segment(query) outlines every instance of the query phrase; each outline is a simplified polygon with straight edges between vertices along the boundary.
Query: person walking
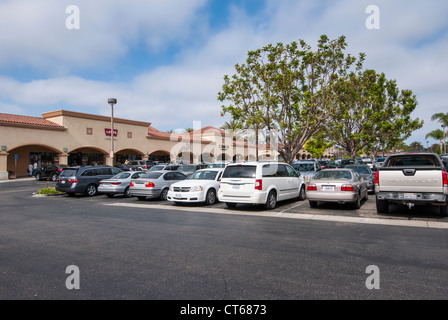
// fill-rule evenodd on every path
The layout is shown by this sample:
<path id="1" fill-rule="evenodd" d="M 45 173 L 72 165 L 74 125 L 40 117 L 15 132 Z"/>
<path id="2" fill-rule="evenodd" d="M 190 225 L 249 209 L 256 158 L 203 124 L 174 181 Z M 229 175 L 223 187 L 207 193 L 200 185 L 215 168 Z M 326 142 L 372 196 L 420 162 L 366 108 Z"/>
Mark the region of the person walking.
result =
<path id="1" fill-rule="evenodd" d="M 38 166 L 38 162 L 36 160 L 33 165 L 32 177 L 33 176 L 35 176 L 36 175 Z"/>

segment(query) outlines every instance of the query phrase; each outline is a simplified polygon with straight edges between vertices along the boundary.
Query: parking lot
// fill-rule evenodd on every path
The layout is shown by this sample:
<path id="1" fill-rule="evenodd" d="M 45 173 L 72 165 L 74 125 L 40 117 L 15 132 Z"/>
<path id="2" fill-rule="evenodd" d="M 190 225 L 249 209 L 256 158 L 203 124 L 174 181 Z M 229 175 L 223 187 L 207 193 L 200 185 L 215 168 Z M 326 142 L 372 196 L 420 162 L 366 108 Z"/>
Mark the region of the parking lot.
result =
<path id="1" fill-rule="evenodd" d="M 90 197 L 79 194 L 71 197 L 64 194 L 56 196 L 42 196 L 34 194 L 44 185 L 51 186 L 56 184 L 51 181 L 35 181 L 29 178 L 6 182 L 11 187 L 15 184 L 25 184 L 35 190 L 29 196 L 44 198 L 46 202 L 61 198 L 68 203 L 82 201 L 86 203 L 93 202 L 109 206 L 141 208 L 147 208 L 184 211 L 205 212 L 216 214 L 248 215 L 257 216 L 269 216 L 281 218 L 285 218 L 334 221 L 344 223 L 361 223 L 423 227 L 448 228 L 448 217 L 443 217 L 438 214 L 438 208 L 432 207 L 417 206 L 411 209 L 404 206 L 392 206 L 389 214 L 377 214 L 374 194 L 369 194 L 369 200 L 363 201 L 360 209 L 353 209 L 350 204 L 320 203 L 317 208 L 311 208 L 307 200 L 303 201 L 291 200 L 279 202 L 274 210 L 267 210 L 261 205 L 246 205 L 240 204 L 234 209 L 227 208 L 221 201 L 213 205 L 195 204 L 175 204 L 169 201 L 163 201 L 156 199 L 139 200 L 135 197 L 127 198 L 118 194 L 111 198 L 101 195 Z"/>
<path id="2" fill-rule="evenodd" d="M 446 298 L 446 240 L 447 218 L 439 217 L 434 207 L 428 212 L 423 208 L 394 208 L 389 215 L 377 215 L 373 194 L 357 211 L 348 205 L 323 204 L 311 209 L 307 201 L 281 201 L 274 210 L 265 210 L 263 206 L 240 205 L 230 210 L 223 202 L 211 206 L 201 205 L 175 205 L 167 201 L 153 200 L 139 200 L 122 196 L 109 197 L 101 195 L 91 197 L 79 195 L 37 196 L 36 192 L 44 186 L 55 185 L 50 181 L 37 181 L 27 178 L 0 184 L 2 252 L 3 261 L 0 265 L 0 298 L 7 299 L 276 299 L 376 299 Z M 372 291 L 366 288 L 366 266 L 377 265 L 381 271 L 381 290 Z M 78 266 L 81 273 L 81 290 L 67 290 L 65 268 L 72 265 Z"/>

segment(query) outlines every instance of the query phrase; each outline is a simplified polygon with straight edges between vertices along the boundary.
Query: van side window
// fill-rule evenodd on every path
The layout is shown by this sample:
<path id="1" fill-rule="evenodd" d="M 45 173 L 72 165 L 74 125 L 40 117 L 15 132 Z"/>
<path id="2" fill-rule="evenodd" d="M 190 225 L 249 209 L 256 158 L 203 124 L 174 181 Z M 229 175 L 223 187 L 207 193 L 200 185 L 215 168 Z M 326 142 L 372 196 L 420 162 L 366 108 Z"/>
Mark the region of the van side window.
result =
<path id="1" fill-rule="evenodd" d="M 97 174 L 96 170 L 90 169 L 92 170 L 86 170 L 80 175 L 83 176 L 96 176 Z"/>
<path id="2" fill-rule="evenodd" d="M 287 171 L 286 166 L 283 164 L 279 164 L 278 167 L 277 171 L 277 175 L 275 176 L 280 177 L 288 177 L 289 175 Z"/>
<path id="3" fill-rule="evenodd" d="M 292 167 L 288 166 L 286 166 L 288 172 L 288 176 L 291 177 L 299 177 L 299 175 Z"/>
<path id="4" fill-rule="evenodd" d="M 268 177 L 276 177 L 277 175 L 277 165 L 266 164 L 262 166 L 262 176 L 263 178 Z"/>

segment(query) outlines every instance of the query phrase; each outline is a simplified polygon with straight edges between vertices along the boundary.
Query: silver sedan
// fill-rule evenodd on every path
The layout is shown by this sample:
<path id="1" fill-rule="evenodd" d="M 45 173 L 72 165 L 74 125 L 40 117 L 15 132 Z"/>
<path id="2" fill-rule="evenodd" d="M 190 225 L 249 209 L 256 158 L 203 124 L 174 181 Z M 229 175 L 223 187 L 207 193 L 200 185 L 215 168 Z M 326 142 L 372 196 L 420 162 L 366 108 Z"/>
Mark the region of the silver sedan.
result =
<path id="1" fill-rule="evenodd" d="M 319 201 L 326 202 L 336 202 L 341 204 L 348 203 L 352 203 L 355 209 L 360 209 L 362 199 L 368 199 L 368 191 L 366 181 L 355 171 L 351 169 L 324 169 L 316 174 L 314 178 L 310 182 L 307 187 L 307 192 L 306 196 L 309 201 L 310 207 L 316 207 Z"/>
<path id="2" fill-rule="evenodd" d="M 108 197 L 112 197 L 116 194 L 124 194 L 125 197 L 131 197 L 129 189 L 130 183 L 132 179 L 137 179 L 146 172 L 140 171 L 125 171 L 127 172 L 122 172 L 108 179 L 104 179 L 99 182 L 98 193 L 102 193 L 107 195 Z"/>
<path id="3" fill-rule="evenodd" d="M 147 198 L 159 198 L 162 200 L 166 200 L 170 185 L 176 182 L 183 180 L 187 178 L 184 174 L 176 171 L 151 171 L 153 172 L 148 172 L 140 177 L 139 179 L 131 180 L 130 187 L 130 192 L 131 196 L 136 196 L 140 200 L 144 200 Z"/>

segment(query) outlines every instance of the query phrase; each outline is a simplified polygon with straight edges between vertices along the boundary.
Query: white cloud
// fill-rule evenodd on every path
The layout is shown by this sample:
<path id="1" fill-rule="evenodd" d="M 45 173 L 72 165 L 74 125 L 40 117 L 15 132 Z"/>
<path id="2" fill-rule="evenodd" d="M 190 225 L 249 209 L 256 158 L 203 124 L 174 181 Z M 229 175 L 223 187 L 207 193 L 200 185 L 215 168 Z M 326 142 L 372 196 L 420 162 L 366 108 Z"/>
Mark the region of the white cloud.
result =
<path id="1" fill-rule="evenodd" d="M 256 49 L 270 43 L 295 41 L 301 39 L 315 47 L 321 34 L 334 38 L 345 34 L 348 44 L 347 51 L 355 55 L 362 51 L 368 55 L 364 66 L 385 73 L 388 78 L 397 80 L 399 88 L 413 90 L 420 103 L 414 115 L 425 120 L 425 127 L 417 132 L 412 139 L 424 141 L 424 135 L 438 125 L 429 120 L 433 113 L 446 111 L 448 76 L 448 63 L 445 57 L 448 50 L 446 14 L 448 5 L 439 1 L 392 1 L 379 0 L 374 3 L 380 10 L 380 30 L 369 30 L 364 26 L 368 15 L 364 11 L 371 1 L 326 1 L 268 0 L 264 9 L 254 16 L 235 6 L 230 10 L 229 25 L 215 33 L 205 27 L 204 14 L 198 10 L 206 4 L 205 0 L 140 1 L 77 1 L 81 15 L 81 30 L 70 31 L 65 28 L 65 8 L 72 2 L 44 0 L 37 2 L 17 0 L 1 2 L 0 7 L 0 28 L 11 32 L 1 32 L 0 68 L 12 64 L 28 64 L 40 69 L 49 68 L 58 76 L 26 82 L 20 82 L 10 77 L 0 77 L 0 94 L 8 100 L 2 104 L 9 106 L 45 105 L 44 112 L 64 106 L 73 106 L 73 110 L 86 111 L 108 115 L 110 111 L 106 98 L 114 97 L 118 99 L 116 114 L 121 117 L 152 122 L 156 128 L 165 129 L 191 127 L 195 119 L 206 125 L 220 126 L 226 119 L 220 117 L 220 103 L 216 98 L 223 83 L 223 75 L 234 73 L 234 64 L 244 62 L 248 50 Z M 135 46 L 143 43 L 152 51 L 162 51 L 172 43 L 189 43 L 196 28 L 201 28 L 191 47 L 186 46 L 174 64 L 141 71 L 127 82 L 93 80 L 76 76 L 76 68 L 95 67 L 117 62 Z M 71 69 L 72 76 L 65 75 Z"/>
<path id="2" fill-rule="evenodd" d="M 147 46 L 149 50 L 159 50 L 174 41 L 180 41 L 188 36 L 191 25 L 194 21 L 196 11 L 204 5 L 205 0 L 181 0 L 159 1 L 136 0 L 132 1 L 118 0 L 97 0 L 93 1 L 81 0 L 74 1 L 79 9 L 80 25 L 79 30 L 69 30 L 66 26 L 66 19 L 70 17 L 66 12 L 67 6 L 74 5 L 73 1 L 49 0 L 32 1 L 28 0 L 8 0 L 0 2 L 0 42 L 2 46 L 0 53 L 0 68 L 12 65 L 27 66 L 40 70 L 47 68 L 52 68 L 59 73 L 81 67 L 90 67 L 116 60 L 128 53 L 130 47 L 142 43 Z"/>

